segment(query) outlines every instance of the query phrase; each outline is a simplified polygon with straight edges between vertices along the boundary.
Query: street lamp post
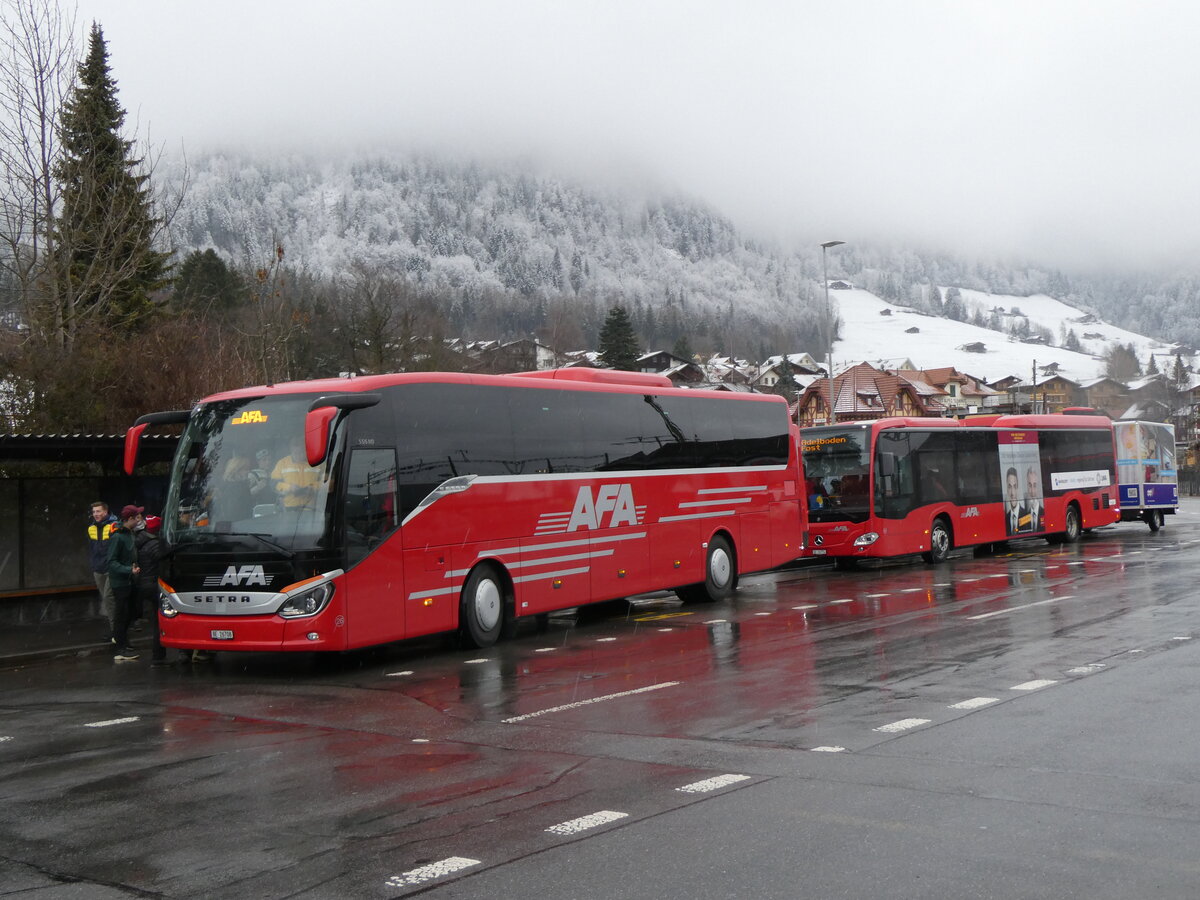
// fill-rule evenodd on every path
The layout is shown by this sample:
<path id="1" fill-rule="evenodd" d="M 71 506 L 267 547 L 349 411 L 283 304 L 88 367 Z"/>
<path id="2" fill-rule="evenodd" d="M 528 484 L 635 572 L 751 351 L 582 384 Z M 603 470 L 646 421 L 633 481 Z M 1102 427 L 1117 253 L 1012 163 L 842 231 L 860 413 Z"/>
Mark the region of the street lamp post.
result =
<path id="1" fill-rule="evenodd" d="M 834 333 L 829 295 L 829 286 L 826 256 L 828 249 L 846 243 L 839 240 L 821 242 L 823 270 L 826 318 L 827 350 L 828 403 L 827 414 L 827 424 L 834 424 L 834 387 L 832 358 Z"/>

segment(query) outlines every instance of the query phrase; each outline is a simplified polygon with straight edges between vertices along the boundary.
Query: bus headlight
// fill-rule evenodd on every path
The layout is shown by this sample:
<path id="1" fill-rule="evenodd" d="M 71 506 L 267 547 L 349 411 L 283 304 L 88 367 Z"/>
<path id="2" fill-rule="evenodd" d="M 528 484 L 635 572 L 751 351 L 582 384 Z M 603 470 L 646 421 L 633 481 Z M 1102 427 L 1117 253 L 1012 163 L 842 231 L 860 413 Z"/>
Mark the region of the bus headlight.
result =
<path id="1" fill-rule="evenodd" d="M 311 616 L 321 611 L 328 603 L 334 592 L 334 585 L 329 582 L 325 582 L 313 588 L 290 597 L 278 611 L 278 615 L 288 618 Z"/>
<path id="2" fill-rule="evenodd" d="M 864 547 L 869 546 L 879 539 L 879 534 L 874 532 L 868 532 L 861 535 L 855 539 L 854 544 L 855 547 Z"/>
<path id="3" fill-rule="evenodd" d="M 169 618 L 173 618 L 179 614 L 179 611 L 172 606 L 170 600 L 170 594 L 160 588 L 159 597 L 159 610 L 164 617 Z"/>

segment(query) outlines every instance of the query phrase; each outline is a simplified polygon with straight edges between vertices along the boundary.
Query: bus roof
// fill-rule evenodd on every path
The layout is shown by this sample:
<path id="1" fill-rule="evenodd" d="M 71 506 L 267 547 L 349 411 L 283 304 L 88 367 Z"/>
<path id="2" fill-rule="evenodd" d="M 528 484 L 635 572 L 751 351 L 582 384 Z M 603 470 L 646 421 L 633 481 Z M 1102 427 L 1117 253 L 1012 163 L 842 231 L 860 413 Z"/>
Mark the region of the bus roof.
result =
<path id="1" fill-rule="evenodd" d="M 679 388 L 663 375 L 602 369 L 568 368 L 497 375 L 437 372 L 400 373 L 342 377 L 288 382 L 271 385 L 253 386 L 222 392 L 203 398 L 202 402 L 295 394 L 320 394 L 368 392 L 399 385 L 433 383 L 594 391 L 623 393 L 668 392 L 706 397 L 752 401 L 787 403 L 780 395 L 735 393 L 701 389 Z"/>

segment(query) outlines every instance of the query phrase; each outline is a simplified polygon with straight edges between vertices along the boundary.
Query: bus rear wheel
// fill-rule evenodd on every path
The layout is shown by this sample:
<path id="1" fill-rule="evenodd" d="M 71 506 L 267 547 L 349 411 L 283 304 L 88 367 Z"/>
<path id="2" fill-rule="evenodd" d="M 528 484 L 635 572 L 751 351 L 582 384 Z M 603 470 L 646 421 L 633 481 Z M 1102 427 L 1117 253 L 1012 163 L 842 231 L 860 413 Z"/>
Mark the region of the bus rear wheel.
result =
<path id="1" fill-rule="evenodd" d="M 485 563 L 476 567 L 470 574 L 462 590 L 460 609 L 460 629 L 465 639 L 478 648 L 486 648 L 495 644 L 503 629 L 508 615 L 505 583 L 494 566 Z"/>
<path id="2" fill-rule="evenodd" d="M 945 518 L 939 517 L 933 523 L 930 533 L 930 550 L 921 554 L 925 562 L 932 564 L 939 564 L 945 561 L 948 557 L 952 548 L 952 536 L 949 525 Z"/>
<path id="3" fill-rule="evenodd" d="M 675 590 L 676 595 L 686 604 L 709 601 L 722 601 L 731 598 L 736 588 L 736 559 L 731 543 L 724 537 L 720 535 L 713 537 L 709 542 L 706 555 L 705 568 L 705 582 L 684 586 Z"/>

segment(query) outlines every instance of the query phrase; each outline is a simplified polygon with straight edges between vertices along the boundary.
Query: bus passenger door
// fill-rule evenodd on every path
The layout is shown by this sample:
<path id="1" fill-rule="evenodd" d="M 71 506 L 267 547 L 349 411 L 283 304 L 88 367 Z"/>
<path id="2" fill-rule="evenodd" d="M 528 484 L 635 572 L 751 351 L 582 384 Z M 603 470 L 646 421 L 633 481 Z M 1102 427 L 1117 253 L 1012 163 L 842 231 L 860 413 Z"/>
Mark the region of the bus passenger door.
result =
<path id="1" fill-rule="evenodd" d="M 347 575 L 342 581 L 343 607 L 351 646 L 361 646 L 401 639 L 406 636 L 402 553 L 399 541 L 395 451 L 389 448 L 356 448 L 351 451 L 347 471 L 347 485 L 342 517 Z"/>

